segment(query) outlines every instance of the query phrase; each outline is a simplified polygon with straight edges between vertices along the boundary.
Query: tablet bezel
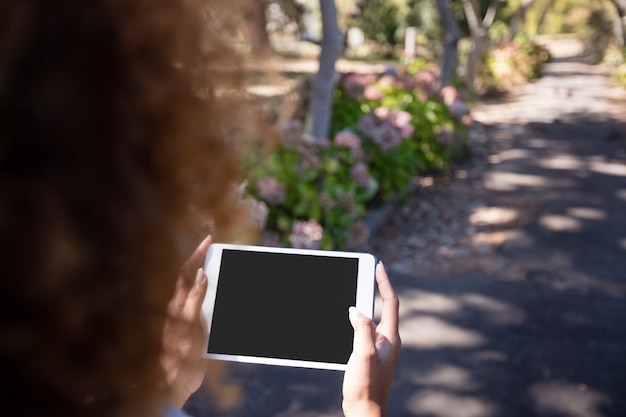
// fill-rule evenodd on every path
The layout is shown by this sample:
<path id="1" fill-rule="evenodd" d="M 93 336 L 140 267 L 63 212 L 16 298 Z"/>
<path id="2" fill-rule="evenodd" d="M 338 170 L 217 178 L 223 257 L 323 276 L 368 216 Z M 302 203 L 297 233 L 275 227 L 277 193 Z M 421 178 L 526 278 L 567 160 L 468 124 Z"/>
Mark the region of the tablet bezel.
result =
<path id="1" fill-rule="evenodd" d="M 225 249 L 231 250 L 242 251 L 291 254 L 358 259 L 358 266 L 356 290 L 356 301 L 355 306 L 357 310 L 369 318 L 373 318 L 374 306 L 374 293 L 376 258 L 369 253 L 355 252 L 314 250 L 241 245 L 215 243 L 210 246 L 206 256 L 205 265 L 205 272 L 208 278 L 208 286 L 207 293 L 202 306 L 202 321 L 205 337 L 202 354 L 203 358 L 240 362 L 334 370 L 345 370 L 347 364 L 341 363 L 324 362 L 289 359 L 285 358 L 281 359 L 263 357 L 208 353 L 210 333 L 219 280 L 222 254 Z M 337 318 L 348 320 L 347 309 L 345 317 Z"/>

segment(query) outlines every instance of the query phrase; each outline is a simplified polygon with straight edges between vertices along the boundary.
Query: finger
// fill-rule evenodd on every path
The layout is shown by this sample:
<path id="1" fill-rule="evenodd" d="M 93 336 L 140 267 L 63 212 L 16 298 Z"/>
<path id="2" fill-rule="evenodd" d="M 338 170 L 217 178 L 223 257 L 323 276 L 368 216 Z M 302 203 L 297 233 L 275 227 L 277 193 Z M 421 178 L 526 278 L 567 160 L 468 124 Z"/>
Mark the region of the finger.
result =
<path id="1" fill-rule="evenodd" d="M 354 346 L 353 348 L 354 352 L 365 354 L 373 354 L 375 351 L 375 345 L 372 320 L 362 314 L 354 307 L 349 307 L 349 319 L 354 331 Z"/>
<path id="2" fill-rule="evenodd" d="M 376 278 L 383 303 L 381 318 L 378 328 L 388 336 L 390 336 L 398 333 L 399 313 L 399 301 L 390 281 L 388 275 L 385 270 L 383 263 L 379 262 L 376 268 Z"/>
<path id="3" fill-rule="evenodd" d="M 191 256 L 185 263 L 182 268 L 182 274 L 184 279 L 189 286 L 192 283 L 198 269 L 204 266 L 205 257 L 209 247 L 212 243 L 212 237 L 213 236 L 209 235 L 202 241 Z"/>
<path id="4" fill-rule="evenodd" d="M 202 306 L 206 293 L 208 285 L 208 280 L 202 268 L 197 269 L 195 281 L 187 296 L 186 302 L 181 315 L 183 319 L 192 321 L 199 317 Z"/>

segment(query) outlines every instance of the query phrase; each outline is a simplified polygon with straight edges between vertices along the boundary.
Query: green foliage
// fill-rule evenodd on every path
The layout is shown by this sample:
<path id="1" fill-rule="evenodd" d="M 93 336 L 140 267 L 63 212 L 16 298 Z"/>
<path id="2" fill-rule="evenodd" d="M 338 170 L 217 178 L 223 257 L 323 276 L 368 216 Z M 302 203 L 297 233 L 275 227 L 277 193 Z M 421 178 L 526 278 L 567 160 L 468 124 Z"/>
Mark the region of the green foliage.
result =
<path id="1" fill-rule="evenodd" d="M 367 38 L 378 43 L 385 48 L 387 56 L 393 56 L 393 49 L 396 44 L 396 33 L 399 28 L 399 8 L 394 1 L 386 0 L 361 0 L 357 5 L 358 11 L 352 16 L 351 23 L 362 30 Z"/>
<path id="2" fill-rule="evenodd" d="M 607 49 L 603 60 L 604 64 L 608 65 L 611 69 L 611 75 L 613 80 L 619 85 L 624 88 L 626 88 L 626 48 L 622 49 L 621 50 L 614 45 L 610 45 Z"/>
<path id="3" fill-rule="evenodd" d="M 613 79 L 621 86 L 626 89 L 626 63 L 624 63 L 616 67 L 612 74 Z"/>
<path id="4" fill-rule="evenodd" d="M 542 67 L 549 59 L 549 54 L 547 50 L 524 35 L 520 35 L 512 42 L 508 41 L 493 45 L 488 49 L 486 56 L 486 63 L 479 77 L 479 91 L 483 92 L 498 91 L 508 91 L 516 86 L 522 85 L 537 77 Z"/>
<path id="5" fill-rule="evenodd" d="M 595 63 L 601 61 L 606 52 L 608 47 L 612 44 L 614 38 L 613 29 L 613 22 L 611 17 L 605 8 L 597 7 L 592 8 L 586 22 L 587 24 L 578 32 L 582 39 L 588 52 Z"/>
<path id="6" fill-rule="evenodd" d="M 361 221 L 369 205 L 405 192 L 415 176 L 446 168 L 451 158 L 465 142 L 467 114 L 453 87 L 447 87 L 445 94 L 436 90 L 436 75 L 425 69 L 426 63 L 416 63 L 414 76 L 408 71 L 400 75 L 349 74 L 344 76 L 335 91 L 332 126 L 333 139 L 313 142 L 301 133 L 300 122 L 291 123 L 282 133 L 282 139 L 267 157 L 260 151 L 252 154 L 248 161 L 246 194 L 266 206 L 265 231 L 281 245 L 330 249 L 358 248 L 366 236 Z"/>
<path id="7" fill-rule="evenodd" d="M 354 159 L 346 149 L 332 144 L 314 144 L 301 139 L 290 142 L 281 142 L 273 151 L 268 160 L 250 159 L 247 174 L 248 184 L 247 193 L 258 200 L 264 201 L 270 208 L 266 222 L 266 229 L 272 231 L 282 245 L 290 246 L 289 237 L 295 222 L 313 220 L 324 227 L 324 233 L 320 245 L 321 249 L 346 248 L 352 224 L 365 213 L 365 203 L 371 196 L 372 191 L 356 183 L 350 176 L 350 169 L 354 163 Z M 278 198 L 262 188 L 262 181 L 269 178 L 277 180 L 280 191 Z"/>
<path id="8" fill-rule="evenodd" d="M 424 70 L 428 71 L 432 71 L 435 69 L 435 65 L 433 63 L 421 58 L 417 58 L 406 64 L 406 69 L 405 70 L 407 74 L 413 76 L 420 72 Z"/>
<path id="9" fill-rule="evenodd" d="M 442 28 L 438 11 L 434 0 L 407 0 L 406 2 L 403 23 L 402 21 L 401 29 L 408 27 L 416 27 L 418 31 L 417 42 L 424 50 L 435 56 L 442 50 Z"/>

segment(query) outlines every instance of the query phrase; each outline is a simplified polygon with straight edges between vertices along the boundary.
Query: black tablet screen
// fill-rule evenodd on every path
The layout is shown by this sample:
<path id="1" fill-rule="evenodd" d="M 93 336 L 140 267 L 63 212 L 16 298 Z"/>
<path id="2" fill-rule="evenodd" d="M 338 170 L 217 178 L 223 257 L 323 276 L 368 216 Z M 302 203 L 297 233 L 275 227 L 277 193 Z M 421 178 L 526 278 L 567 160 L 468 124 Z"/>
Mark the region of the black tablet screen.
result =
<path id="1" fill-rule="evenodd" d="M 355 305 L 358 267 L 358 259 L 327 256 L 255 252 L 224 249 L 222 258 L 208 346 L 208 353 L 346 364 L 352 349 L 353 332 L 348 319 L 348 307 Z"/>

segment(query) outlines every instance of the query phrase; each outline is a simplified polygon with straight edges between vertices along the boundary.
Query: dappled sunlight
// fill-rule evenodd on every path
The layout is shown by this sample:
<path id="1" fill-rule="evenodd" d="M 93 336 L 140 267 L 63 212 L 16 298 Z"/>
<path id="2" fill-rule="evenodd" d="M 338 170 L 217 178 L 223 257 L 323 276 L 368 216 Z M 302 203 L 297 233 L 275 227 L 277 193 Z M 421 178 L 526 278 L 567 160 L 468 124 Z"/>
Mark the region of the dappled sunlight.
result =
<path id="1" fill-rule="evenodd" d="M 544 215 L 539 218 L 539 225 L 543 228 L 555 232 L 578 232 L 583 229 L 583 225 L 580 220 L 569 216 L 559 215 Z"/>
<path id="2" fill-rule="evenodd" d="M 403 319 L 401 323 L 400 330 L 403 346 L 418 349 L 435 349 L 447 347 L 458 348 L 471 348 L 480 346 L 486 344 L 486 339 L 478 332 L 453 325 L 441 319 L 431 316 L 421 315 Z"/>
<path id="3" fill-rule="evenodd" d="M 541 149 L 554 148 L 554 144 L 553 142 L 546 139 L 534 138 L 532 138 L 527 140 L 526 145 L 527 146 L 531 148 Z"/>
<path id="4" fill-rule="evenodd" d="M 519 220 L 519 211 L 513 208 L 499 207 L 479 207 L 473 211 L 469 218 L 469 222 L 474 225 L 500 225 L 513 222 Z"/>
<path id="5" fill-rule="evenodd" d="M 423 290 L 412 289 L 403 293 L 402 296 L 402 301 L 400 305 L 400 316 L 401 318 L 409 316 L 415 312 L 436 313 L 448 313 L 460 311 L 462 307 L 460 302 L 455 298 L 437 293 Z"/>
<path id="6" fill-rule="evenodd" d="M 584 168 L 585 164 L 578 158 L 572 155 L 564 154 L 556 155 L 547 158 L 543 158 L 538 161 L 538 165 L 542 167 L 542 168 L 558 170 L 579 170 Z"/>
<path id="7" fill-rule="evenodd" d="M 564 381 L 554 381 L 552 382 L 542 382 L 534 384 L 529 391 L 534 407 L 539 412 L 544 413 L 548 413 L 564 417 L 603 417 L 606 415 L 599 410 L 603 405 L 608 405 L 610 401 L 607 396 L 583 384 L 576 384 Z"/>
<path id="8" fill-rule="evenodd" d="M 246 87 L 246 91 L 251 94 L 257 96 L 262 97 L 266 97 L 283 96 L 290 92 L 293 87 L 289 84 L 286 83 L 281 85 L 268 84 L 256 85 L 251 85 Z"/>
<path id="9" fill-rule="evenodd" d="M 509 149 L 502 152 L 492 155 L 488 157 L 488 161 L 492 164 L 497 164 L 508 160 L 526 158 L 532 154 L 528 150 L 520 149 Z"/>
<path id="10" fill-rule="evenodd" d="M 572 207 L 567 209 L 568 215 L 581 219 L 586 220 L 607 220 L 607 215 L 606 211 L 595 208 L 587 207 Z"/>
<path id="11" fill-rule="evenodd" d="M 477 246 L 485 245 L 490 246 L 497 246 L 502 244 L 507 240 L 508 234 L 506 231 L 496 231 L 492 232 L 480 232 L 476 233 L 471 237 L 471 241 L 472 245 Z"/>
<path id="12" fill-rule="evenodd" d="M 572 180 L 568 179 L 550 179 L 540 175 L 523 174 L 508 172 L 492 171 L 486 173 L 484 182 L 485 188 L 495 191 L 515 191 L 522 187 L 541 188 L 545 188 L 549 187 L 556 188 L 560 188 L 572 187 L 574 184 Z"/>
<path id="13" fill-rule="evenodd" d="M 462 313 L 466 311 L 477 311 L 484 315 L 486 320 L 503 325 L 516 324 L 522 324 L 526 318 L 526 313 L 521 309 L 511 304 L 478 293 L 465 293 L 453 296 L 422 290 L 412 289 L 402 293 L 400 307 L 400 321 L 410 320 L 419 312 L 418 317 L 423 318 L 422 313 L 429 313 L 436 315 Z M 442 326 L 441 329 L 449 334 L 450 327 Z M 437 323 L 427 322 L 433 330 Z M 382 303 L 377 303 L 379 310 Z"/>
<path id="14" fill-rule="evenodd" d="M 405 378 L 409 381 L 417 385 L 460 391 L 471 391 L 481 388 L 481 385 L 472 379 L 471 373 L 465 369 L 451 364 L 440 364 L 429 370 L 424 372 L 412 372 Z"/>
<path id="15" fill-rule="evenodd" d="M 420 414 L 439 417 L 488 417 L 495 416 L 497 411 L 495 406 L 489 400 L 470 395 L 465 395 L 453 393 L 444 390 L 426 389 L 416 393 L 407 400 L 407 407 Z"/>
<path id="16" fill-rule="evenodd" d="M 522 324 L 526 319 L 526 313 L 521 309 L 511 304 L 480 294 L 471 293 L 460 296 L 459 298 L 465 305 L 470 306 L 484 313 L 490 321 L 502 324 Z"/>
<path id="17" fill-rule="evenodd" d="M 590 170 L 594 172 L 607 175 L 616 176 L 626 177 L 626 165 L 619 163 L 615 163 L 600 161 L 591 161 L 590 166 Z"/>

